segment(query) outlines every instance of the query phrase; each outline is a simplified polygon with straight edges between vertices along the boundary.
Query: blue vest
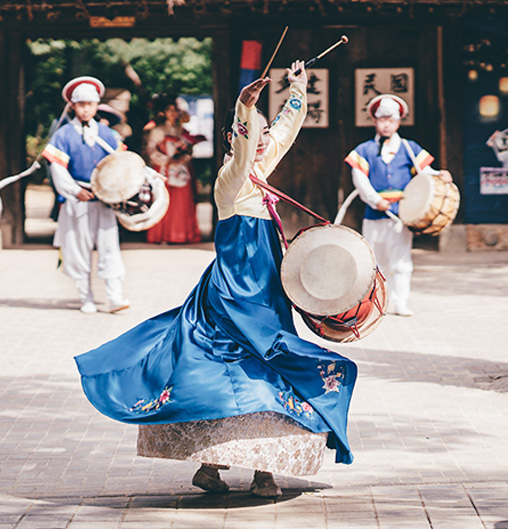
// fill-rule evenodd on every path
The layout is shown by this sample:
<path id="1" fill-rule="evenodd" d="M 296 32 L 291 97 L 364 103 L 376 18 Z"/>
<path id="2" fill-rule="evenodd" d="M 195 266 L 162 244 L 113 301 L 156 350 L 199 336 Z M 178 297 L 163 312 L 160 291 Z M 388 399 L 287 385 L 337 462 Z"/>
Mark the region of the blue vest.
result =
<path id="1" fill-rule="evenodd" d="M 105 157 L 110 154 L 102 147 L 97 143 L 92 147 L 85 143 L 81 134 L 79 134 L 72 124 L 67 124 L 56 131 L 50 143 L 57 149 L 69 156 L 69 159 L 67 168 L 72 177 L 77 181 L 90 182 L 92 172 L 96 165 Z M 99 136 L 107 142 L 114 150 L 118 150 L 118 142 L 111 129 L 99 123 Z"/>
<path id="2" fill-rule="evenodd" d="M 388 200 L 400 197 L 404 189 L 412 178 L 413 163 L 406 149 L 402 143 L 398 151 L 389 164 L 385 163 L 379 154 L 379 144 L 374 138 L 359 145 L 354 151 L 368 163 L 368 176 L 371 184 L 376 191 L 382 196 Z M 384 212 L 374 209 L 367 205 L 365 213 L 365 219 L 376 220 L 388 217 Z M 416 142 L 408 140 L 409 144 L 417 158 L 423 150 Z M 389 210 L 398 215 L 399 206 L 399 202 L 393 202 Z"/>

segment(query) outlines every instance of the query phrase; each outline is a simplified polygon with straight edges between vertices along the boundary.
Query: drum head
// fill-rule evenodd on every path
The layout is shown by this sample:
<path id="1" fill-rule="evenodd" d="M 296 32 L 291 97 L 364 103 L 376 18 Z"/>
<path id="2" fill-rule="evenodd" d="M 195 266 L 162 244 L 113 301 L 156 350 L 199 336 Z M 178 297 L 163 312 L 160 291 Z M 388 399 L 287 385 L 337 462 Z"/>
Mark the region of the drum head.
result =
<path id="1" fill-rule="evenodd" d="M 330 224 L 311 228 L 299 235 L 290 245 L 283 259 L 281 267 L 281 278 L 284 289 L 290 300 L 299 308 L 308 313 L 320 316 L 334 315 L 347 311 L 363 300 L 372 287 L 376 272 L 376 264 L 373 252 L 365 239 L 355 231 L 347 227 Z"/>
<path id="2" fill-rule="evenodd" d="M 431 204 L 434 194 L 434 181 L 431 175 L 420 173 L 413 178 L 408 184 L 404 190 L 402 198 L 399 207 L 399 217 L 405 224 L 410 225 L 424 218 Z"/>
<path id="3" fill-rule="evenodd" d="M 129 199 L 138 193 L 145 180 L 145 162 L 138 154 L 128 151 L 119 151 L 119 152 L 108 155 L 97 164 L 91 176 L 91 184 L 93 193 L 102 201 L 108 204 L 114 204 L 123 202 Z"/>

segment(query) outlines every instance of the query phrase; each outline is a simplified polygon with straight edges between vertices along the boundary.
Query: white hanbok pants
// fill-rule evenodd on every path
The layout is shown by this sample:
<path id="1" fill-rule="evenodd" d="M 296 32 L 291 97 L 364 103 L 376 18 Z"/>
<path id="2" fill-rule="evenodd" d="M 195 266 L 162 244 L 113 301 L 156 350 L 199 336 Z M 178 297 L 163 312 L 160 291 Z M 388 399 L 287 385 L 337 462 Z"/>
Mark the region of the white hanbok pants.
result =
<path id="1" fill-rule="evenodd" d="M 122 283 L 125 273 L 125 269 L 120 250 L 118 225 L 114 211 L 99 201 L 80 202 L 76 199 L 68 199 L 62 206 L 59 213 L 58 224 L 54 239 L 54 246 L 61 248 L 64 273 L 75 280 L 82 302 L 91 301 L 92 297 L 90 285 L 90 279 L 92 268 L 92 255 L 95 247 L 98 253 L 98 276 L 106 280 L 106 287 L 108 298 L 112 301 L 122 300 Z"/>
<path id="2" fill-rule="evenodd" d="M 378 266 L 387 280 L 390 306 L 397 308 L 406 308 L 410 294 L 413 265 L 411 256 L 413 233 L 405 226 L 400 234 L 395 231 L 396 221 L 389 219 L 372 220 L 364 219 L 362 227 L 362 233 L 369 243 L 375 255 Z"/>

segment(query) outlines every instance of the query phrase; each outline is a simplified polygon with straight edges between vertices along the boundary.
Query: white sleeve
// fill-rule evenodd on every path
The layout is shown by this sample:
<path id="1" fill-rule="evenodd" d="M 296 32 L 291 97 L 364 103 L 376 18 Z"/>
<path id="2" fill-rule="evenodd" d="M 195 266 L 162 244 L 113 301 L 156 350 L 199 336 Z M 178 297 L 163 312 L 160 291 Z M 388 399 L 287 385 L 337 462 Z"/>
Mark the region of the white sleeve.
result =
<path id="1" fill-rule="evenodd" d="M 440 171 L 435 169 L 434 169 L 429 165 L 422 169 L 421 172 L 425 174 L 438 175 L 440 174 Z"/>
<path id="2" fill-rule="evenodd" d="M 67 199 L 76 196 L 82 189 L 71 176 L 68 170 L 58 163 L 51 163 L 50 166 L 53 183 L 58 193 Z"/>
<path id="3" fill-rule="evenodd" d="M 294 143 L 307 115 L 307 105 L 306 84 L 298 82 L 293 82 L 290 86 L 290 92 L 287 100 L 282 109 L 273 121 L 270 127 L 270 133 L 271 141 L 263 159 L 259 164 L 265 177 L 268 178 L 283 157 Z"/>
<path id="4" fill-rule="evenodd" d="M 215 186 L 215 199 L 219 210 L 225 209 L 234 202 L 235 198 L 248 178 L 254 162 L 259 135 L 259 121 L 256 107 L 247 107 L 238 99 L 236 103 L 236 108 L 233 127 L 232 150 L 234 154 L 230 160 L 220 168 Z"/>
<path id="5" fill-rule="evenodd" d="M 363 172 L 356 168 L 352 168 L 352 177 L 355 188 L 359 191 L 360 197 L 366 204 L 375 209 L 377 209 L 377 204 L 383 199 L 376 190 L 372 186 L 369 179 Z"/>

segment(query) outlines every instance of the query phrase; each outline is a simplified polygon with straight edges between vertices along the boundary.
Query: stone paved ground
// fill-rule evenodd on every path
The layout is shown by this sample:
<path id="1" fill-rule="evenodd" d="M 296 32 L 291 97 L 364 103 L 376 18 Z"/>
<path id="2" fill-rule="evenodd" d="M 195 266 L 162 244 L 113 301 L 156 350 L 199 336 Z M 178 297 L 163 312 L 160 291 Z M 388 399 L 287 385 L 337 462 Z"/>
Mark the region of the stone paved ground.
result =
<path id="1" fill-rule="evenodd" d="M 335 465 L 330 451 L 319 474 L 308 479 L 277 476 L 285 494 L 277 501 L 256 499 L 247 492 L 252 472 L 238 467 L 224 473 L 233 490 L 225 495 L 202 494 L 189 483 L 196 464 L 141 458 L 135 455 L 136 428 L 110 420 L 92 409 L 82 393 L 72 357 L 110 339 L 146 318 L 182 302 L 214 255 L 212 244 L 160 248 L 125 243 L 123 252 L 128 272 L 126 290 L 133 308 L 116 316 L 103 312 L 90 316 L 81 315 L 72 282 L 56 269 L 57 254 L 47 246 L 28 245 L 18 250 L 0 250 L 0 529 L 381 529 L 508 529 L 508 253 L 448 254 L 416 250 L 412 302 L 415 318 L 388 316 L 374 333 L 358 343 L 341 345 L 328 342 L 322 344 L 357 361 L 360 373 L 350 413 L 349 436 L 356 459 L 351 466 Z M 93 281 L 100 309 L 106 309 L 106 298 L 102 281 Z M 318 340 L 299 322 L 299 330 L 306 338 Z"/>
<path id="2" fill-rule="evenodd" d="M 136 428 L 104 418 L 90 406 L 82 393 L 72 356 L 112 338 L 142 320 L 181 302 L 214 255 L 211 243 L 184 248 L 158 248 L 127 246 L 123 252 L 128 271 L 126 289 L 133 306 L 123 314 L 113 315 L 102 312 L 88 317 L 79 312 L 73 284 L 56 269 L 57 252 L 44 246 L 0 251 L 0 366 L 0 529 L 199 529 L 287 528 L 360 529 L 508 529 L 508 323 L 507 319 L 508 253 L 446 254 L 416 250 L 412 302 L 415 318 L 386 317 L 380 327 L 363 341 L 344 345 L 323 342 L 326 346 L 354 359 L 361 370 L 350 413 L 350 439 L 356 458 L 351 466 L 335 465 L 329 452 L 321 471 L 310 479 L 278 476 L 285 495 L 278 501 L 254 499 L 247 491 L 252 472 L 236 467 L 225 474 L 233 492 L 217 496 L 202 494 L 189 483 L 195 464 L 140 458 L 135 455 Z M 101 309 L 106 307 L 103 283 L 97 280 L 94 285 Z M 313 340 L 313 336 L 300 324 L 301 334 Z"/>

